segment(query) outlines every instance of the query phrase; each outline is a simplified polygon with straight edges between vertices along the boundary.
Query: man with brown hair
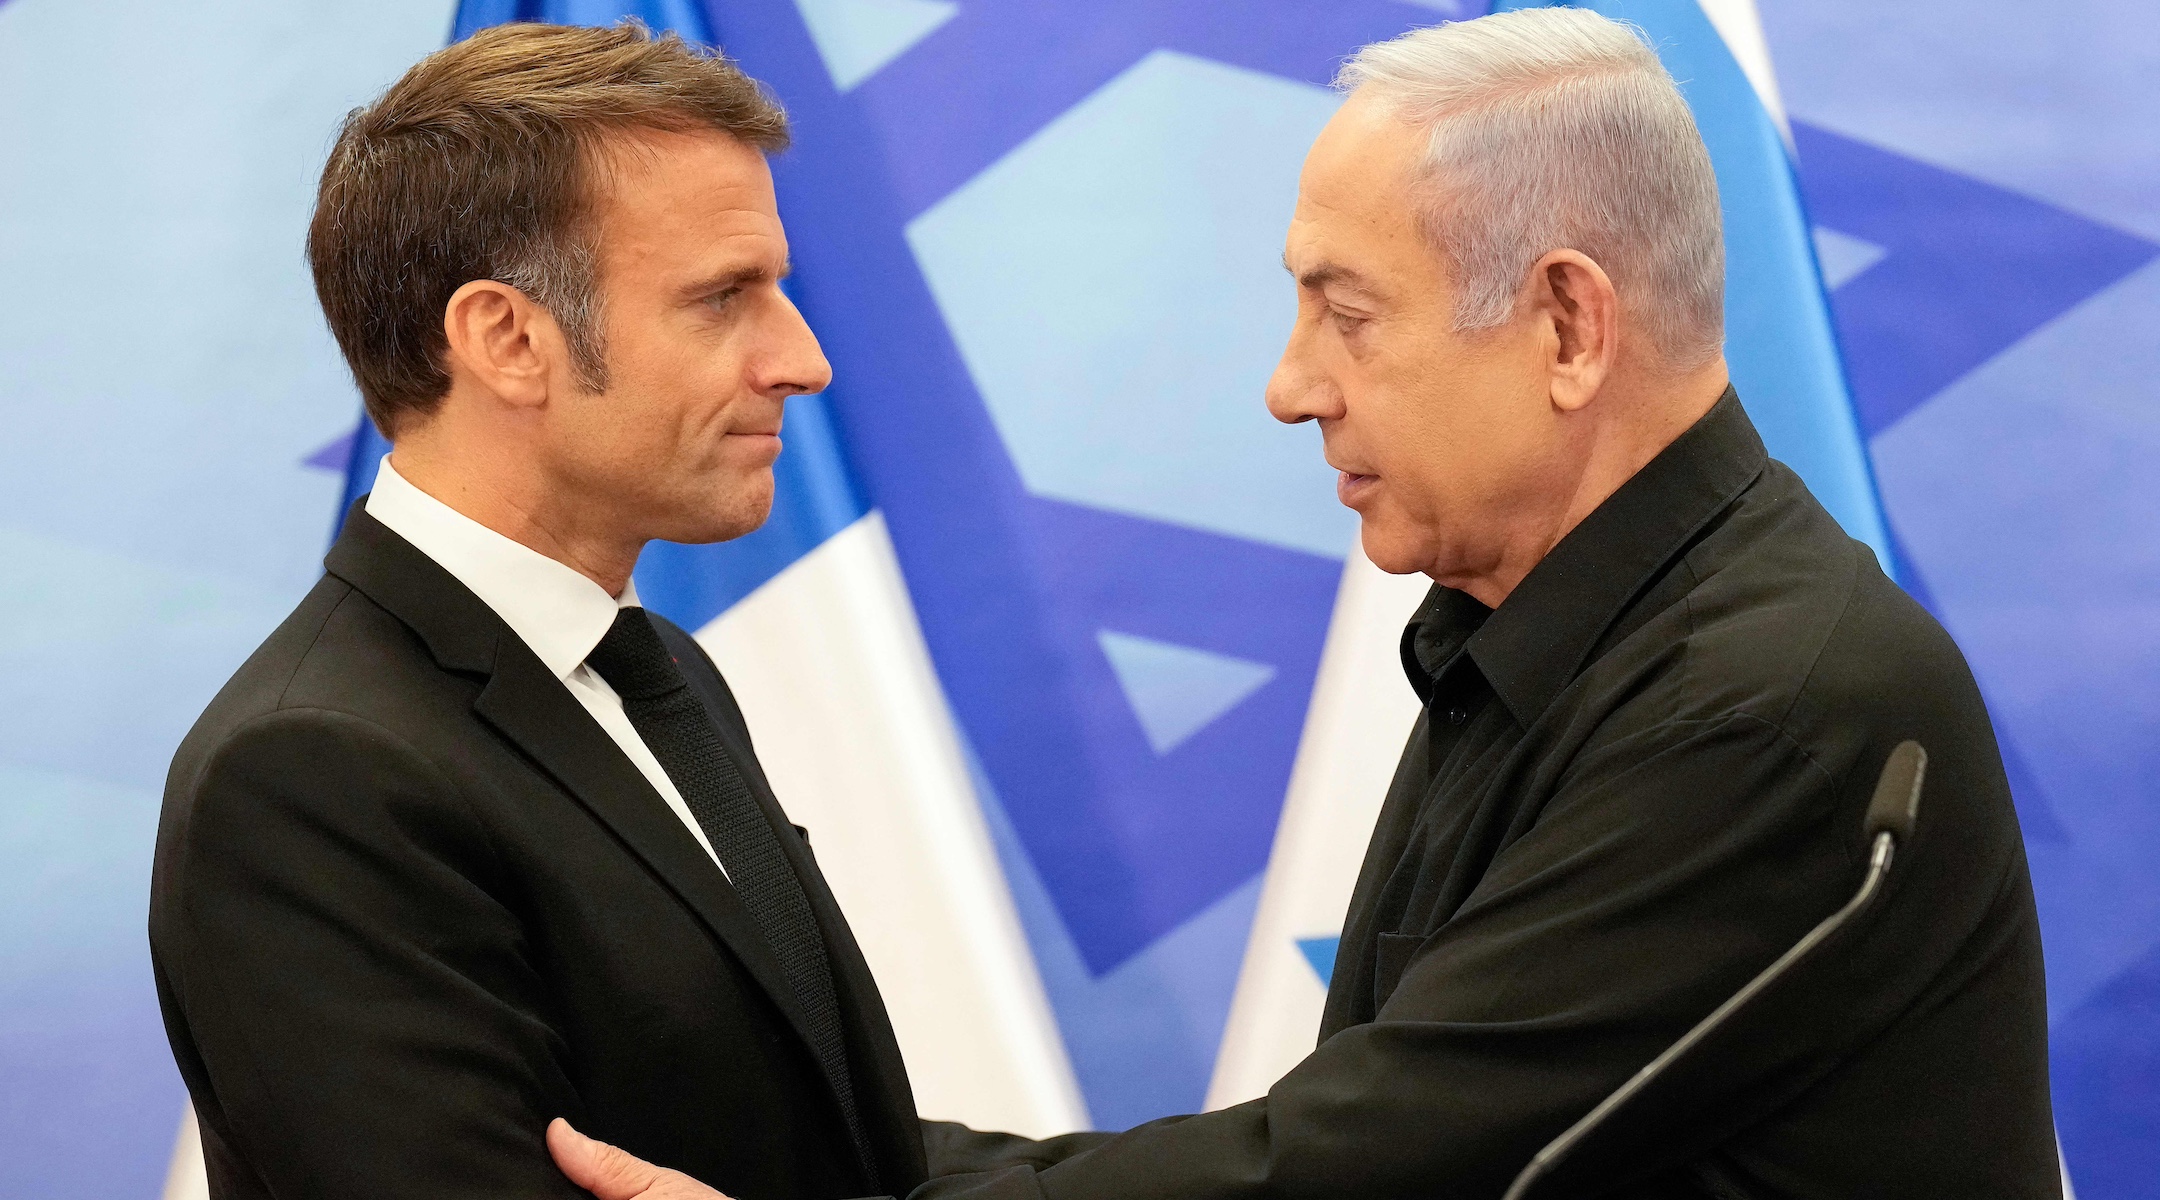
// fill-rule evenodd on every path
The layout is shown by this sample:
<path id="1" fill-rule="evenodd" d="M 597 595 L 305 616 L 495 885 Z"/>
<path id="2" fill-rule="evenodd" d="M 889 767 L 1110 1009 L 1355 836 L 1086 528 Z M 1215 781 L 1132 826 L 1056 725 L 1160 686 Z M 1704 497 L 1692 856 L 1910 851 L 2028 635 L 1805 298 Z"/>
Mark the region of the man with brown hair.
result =
<path id="1" fill-rule="evenodd" d="M 320 583 L 219 694 L 175 756 L 159 835 L 149 924 L 157 983 L 171 1041 L 199 1117 L 215 1197 L 582 1196 L 550 1162 L 543 1131 L 558 1116 L 731 1193 L 767 1200 L 905 1194 L 925 1178 L 924 1150 L 902 1062 L 873 980 L 807 849 L 770 794 L 727 685 L 688 635 L 639 607 L 630 572 L 647 540 L 710 542 L 748 533 L 766 518 L 784 400 L 825 387 L 830 367 L 780 285 L 789 260 L 764 155 L 786 144 L 785 115 L 727 61 L 632 26 L 602 30 L 523 25 L 495 28 L 431 56 L 345 125 L 325 171 L 308 248 L 324 310 L 377 425 L 394 443 L 372 495 L 350 514 Z"/>

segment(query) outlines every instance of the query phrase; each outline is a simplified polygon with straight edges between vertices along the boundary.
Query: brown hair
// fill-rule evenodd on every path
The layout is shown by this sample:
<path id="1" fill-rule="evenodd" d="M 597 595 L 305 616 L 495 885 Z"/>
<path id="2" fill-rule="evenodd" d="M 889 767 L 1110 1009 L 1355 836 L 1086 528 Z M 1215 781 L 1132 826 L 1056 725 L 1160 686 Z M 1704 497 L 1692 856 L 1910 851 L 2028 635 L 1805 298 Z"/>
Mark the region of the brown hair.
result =
<path id="1" fill-rule="evenodd" d="M 725 58 L 628 21 L 608 29 L 520 23 L 489 28 L 422 59 L 374 103 L 347 116 L 323 172 L 306 248 L 319 300 L 376 427 L 391 437 L 402 417 L 432 413 L 449 389 L 442 315 L 451 294 L 470 280 L 493 279 L 516 287 L 556 318 L 586 387 L 604 387 L 592 222 L 600 155 L 607 138 L 634 131 L 721 131 L 769 154 L 788 142 L 786 114 L 762 87 Z"/>

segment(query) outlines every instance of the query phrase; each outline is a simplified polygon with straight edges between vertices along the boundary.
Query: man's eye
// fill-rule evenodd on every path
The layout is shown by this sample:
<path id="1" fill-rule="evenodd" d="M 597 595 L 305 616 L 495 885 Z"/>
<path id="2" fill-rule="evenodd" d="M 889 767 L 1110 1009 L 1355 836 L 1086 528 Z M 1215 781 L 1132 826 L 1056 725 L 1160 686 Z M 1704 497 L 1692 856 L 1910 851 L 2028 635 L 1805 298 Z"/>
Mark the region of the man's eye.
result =
<path id="1" fill-rule="evenodd" d="M 725 289 L 706 298 L 705 303 L 710 307 L 717 309 L 723 308 L 742 293 L 742 287 L 736 286 Z"/>
<path id="2" fill-rule="evenodd" d="M 1365 323 L 1366 318 L 1347 313 L 1331 307 L 1328 310 L 1328 318 L 1339 332 L 1347 333 L 1352 332 Z"/>

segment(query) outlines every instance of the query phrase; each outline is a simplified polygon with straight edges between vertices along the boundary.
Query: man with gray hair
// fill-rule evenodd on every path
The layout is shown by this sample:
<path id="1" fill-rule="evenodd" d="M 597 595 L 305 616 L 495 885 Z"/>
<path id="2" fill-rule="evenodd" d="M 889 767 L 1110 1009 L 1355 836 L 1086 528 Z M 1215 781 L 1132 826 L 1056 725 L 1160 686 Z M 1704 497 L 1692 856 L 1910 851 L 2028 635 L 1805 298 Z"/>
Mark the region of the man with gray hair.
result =
<path id="1" fill-rule="evenodd" d="M 1421 31 L 1360 51 L 1340 76 L 1349 98 L 1310 150 L 1285 251 L 1300 314 L 1266 400 L 1282 421 L 1317 421 L 1373 562 L 1436 581 L 1401 643 L 1404 666 L 1424 705 L 1378 823 L 1347 917 L 1316 1051 L 1258 1101 L 1129 1130 L 1036 1142 L 931 1125 L 929 1197 L 1136 1200 L 1500 1195 L 1525 1162 L 1844 902 L 1864 871 L 1863 811 L 1891 748 L 1914 738 L 1930 751 L 1927 812 L 1884 897 L 1581 1144 L 1534 1194 L 1716 1197 L 2055 1196 L 2059 1189 L 2046 1075 L 2045 1000 L 2036 916 L 2016 817 L 1982 700 L 1955 645 L 1764 448 L 1730 383 L 1722 354 L 1723 256 L 1717 189 L 1706 150 L 1676 86 L 1634 30 L 1583 10 L 1533 9 Z M 554 1145 L 572 1176 L 604 1197 L 665 1196 L 691 1184 L 561 1132 Z"/>

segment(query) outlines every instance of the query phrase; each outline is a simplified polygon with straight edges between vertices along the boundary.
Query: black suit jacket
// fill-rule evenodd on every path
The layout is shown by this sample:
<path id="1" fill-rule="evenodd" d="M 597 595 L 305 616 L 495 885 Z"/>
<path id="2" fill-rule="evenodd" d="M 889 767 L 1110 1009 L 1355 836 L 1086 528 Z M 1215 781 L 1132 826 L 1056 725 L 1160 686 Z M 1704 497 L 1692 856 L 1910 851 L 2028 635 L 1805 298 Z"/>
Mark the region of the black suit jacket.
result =
<path id="1" fill-rule="evenodd" d="M 2016 817 L 1982 699 L 1955 645 L 1765 449 L 1731 393 L 1567 535 L 1494 611 L 1461 593 L 1436 588 L 1405 638 L 1405 668 L 1425 705 L 1379 819 L 1347 916 L 1316 1051 L 1258 1101 L 1125 1132 L 1032 1143 L 935 1126 L 931 1160 L 939 1177 L 917 1195 L 981 1200 L 1312 1200 L 1499 1196 L 1525 1161 L 1851 896 L 1867 862 L 1862 817 L 1890 749 L 1910 737 L 1931 751 L 1918 828 L 1876 904 L 1618 1114 L 1537 1190 L 1536 1197 L 1718 1197 L 1723 1200 L 2056 1196 L 2058 1179 L 2048 1093 L 2045 1002 L 2038 926 Z"/>
<path id="2" fill-rule="evenodd" d="M 554 1169 L 542 1139 L 551 1117 L 752 1200 L 811 1200 L 910 1190 L 925 1177 L 922 1143 L 906 1074 L 876 986 L 818 869 L 772 797 L 727 684 L 688 635 L 655 618 L 785 846 L 822 928 L 832 966 L 856 1097 L 877 1161 L 861 1162 L 778 961 L 722 873 L 618 747 L 494 612 L 428 557 L 356 507 L 327 560 L 327 575 L 219 694 L 182 745 L 170 773 L 157 845 L 149 925 L 156 978 L 170 1040 L 199 1116 L 213 1196 L 375 1200 L 414 1195 L 526 1200 L 584 1195 Z"/>

